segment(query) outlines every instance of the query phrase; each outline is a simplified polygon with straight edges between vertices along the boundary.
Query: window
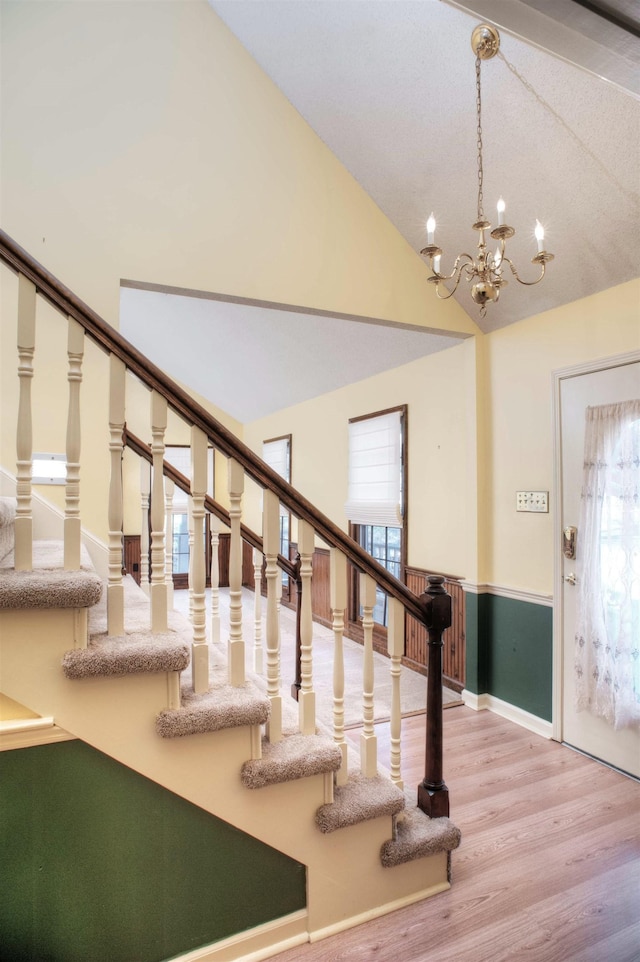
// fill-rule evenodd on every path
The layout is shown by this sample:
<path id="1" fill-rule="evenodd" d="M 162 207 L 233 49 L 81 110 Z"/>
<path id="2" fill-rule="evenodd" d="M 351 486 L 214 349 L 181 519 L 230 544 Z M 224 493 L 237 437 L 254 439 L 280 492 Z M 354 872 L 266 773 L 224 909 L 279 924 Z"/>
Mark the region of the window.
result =
<path id="1" fill-rule="evenodd" d="M 171 526 L 172 534 L 172 572 L 175 587 L 186 587 L 189 568 L 189 541 L 188 508 L 189 495 L 176 486 L 173 497 Z M 191 479 L 191 450 L 189 446 L 165 446 L 164 459 L 187 478 Z M 209 515 L 205 515 L 205 566 L 207 581 L 209 581 L 211 564 L 209 528 Z M 207 467 L 208 493 L 213 497 L 214 485 L 214 450 L 211 446 L 208 450 Z"/>
<path id="2" fill-rule="evenodd" d="M 291 482 L 291 435 L 263 441 L 263 459 L 272 469 L 289 483 Z M 291 516 L 287 509 L 281 503 L 280 508 L 280 546 L 279 553 L 288 559 L 289 555 Z M 288 587 L 289 577 L 287 573 L 283 571 L 282 576 L 283 587 Z"/>
<path id="3" fill-rule="evenodd" d="M 403 580 L 406 555 L 406 444 L 407 410 L 405 406 L 355 419 L 349 421 L 349 479 L 348 498 L 345 509 L 350 522 L 350 533 L 369 554 L 399 579 Z M 387 596 L 378 588 L 373 616 L 376 624 L 383 627 L 387 625 Z M 358 621 L 362 614 L 358 600 L 358 585 L 355 577 L 351 583 L 350 613 L 352 622 Z"/>

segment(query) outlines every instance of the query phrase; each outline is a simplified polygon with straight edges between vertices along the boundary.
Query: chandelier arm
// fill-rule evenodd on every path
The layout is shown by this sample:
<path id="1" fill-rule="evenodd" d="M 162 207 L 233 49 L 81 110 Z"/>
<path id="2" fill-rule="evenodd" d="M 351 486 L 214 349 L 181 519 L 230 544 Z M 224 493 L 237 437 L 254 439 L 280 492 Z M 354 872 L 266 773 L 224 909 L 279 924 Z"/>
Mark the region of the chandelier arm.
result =
<path id="1" fill-rule="evenodd" d="M 544 278 L 546 269 L 546 264 L 544 260 L 540 263 L 541 271 L 539 277 L 532 281 L 526 281 L 521 279 L 517 271 L 510 258 L 503 256 L 501 264 L 508 263 L 512 273 L 519 284 L 526 286 L 533 286 L 539 283 Z"/>
<path id="2" fill-rule="evenodd" d="M 463 270 L 470 271 L 473 267 L 473 259 L 467 254 L 460 254 L 456 260 L 453 272 L 449 275 L 444 276 L 437 274 L 434 277 L 429 279 L 435 282 L 436 286 L 436 294 L 439 299 L 448 299 L 456 293 L 460 282 Z M 451 290 L 443 283 L 452 279 L 455 277 L 453 289 Z M 470 263 L 459 264 L 459 262 L 464 257 L 468 258 Z M 442 285 L 447 293 L 443 295 L 440 292 L 440 285 Z"/>
<path id="3" fill-rule="evenodd" d="M 461 271 L 466 267 L 474 264 L 474 259 L 469 253 L 461 253 L 456 259 L 452 272 L 448 275 L 444 275 L 434 270 L 434 275 L 438 281 L 452 280 L 457 273 L 456 287 L 459 282 Z M 467 258 L 468 264 L 459 264 L 463 258 Z M 433 271 L 433 267 L 431 264 L 431 268 Z"/>

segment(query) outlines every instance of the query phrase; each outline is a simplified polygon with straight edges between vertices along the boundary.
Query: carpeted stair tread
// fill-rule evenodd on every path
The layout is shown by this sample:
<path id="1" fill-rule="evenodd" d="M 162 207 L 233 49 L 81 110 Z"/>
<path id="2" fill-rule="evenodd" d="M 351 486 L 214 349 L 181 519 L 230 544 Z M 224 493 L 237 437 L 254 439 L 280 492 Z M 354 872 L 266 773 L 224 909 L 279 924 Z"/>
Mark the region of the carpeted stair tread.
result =
<path id="1" fill-rule="evenodd" d="M 168 671 L 182 671 L 188 666 L 190 659 L 190 648 L 175 632 L 153 634 L 149 631 L 114 637 L 105 636 L 98 639 L 92 639 L 86 649 L 74 649 L 66 652 L 62 660 L 62 665 L 65 676 L 73 680 L 82 678 Z"/>
<path id="2" fill-rule="evenodd" d="M 80 570 L 66 571 L 63 567 L 64 545 L 59 541 L 33 541 L 32 571 L 15 570 L 13 545 L 0 562 L 0 608 L 4 609 L 89 608 L 97 604 L 102 595 L 103 583 L 94 569 L 87 551 L 82 547 Z"/>
<path id="3" fill-rule="evenodd" d="M 377 817 L 396 815 L 405 808 L 405 798 L 403 792 L 387 778 L 381 775 L 367 779 L 360 771 L 350 775 L 346 785 L 336 787 L 333 802 L 322 805 L 316 812 L 316 823 L 321 832 L 327 833 Z"/>
<path id="4" fill-rule="evenodd" d="M 254 789 L 314 775 L 337 771 L 341 765 L 342 757 L 340 750 L 332 740 L 323 735 L 305 735 L 297 733 L 284 736 L 278 743 L 271 744 L 264 738 L 262 744 L 262 758 L 245 762 L 241 770 L 241 778 L 245 787 Z"/>
<path id="5" fill-rule="evenodd" d="M 420 858 L 434 855 L 440 852 L 450 852 L 460 846 L 461 832 L 448 817 L 443 817 L 432 819 L 418 808 L 414 807 L 406 809 L 396 827 L 396 837 L 387 841 L 382 845 L 380 855 L 382 866 L 391 867 Z"/>
<path id="6" fill-rule="evenodd" d="M 270 711 L 270 700 L 249 681 L 239 687 L 234 687 L 228 684 L 213 684 L 207 693 L 196 694 L 187 686 L 183 686 L 181 693 L 181 707 L 176 709 L 165 709 L 158 714 L 156 721 L 156 729 L 159 735 L 165 738 L 171 738 L 220 730 L 245 725 L 259 725 L 267 721 Z"/>

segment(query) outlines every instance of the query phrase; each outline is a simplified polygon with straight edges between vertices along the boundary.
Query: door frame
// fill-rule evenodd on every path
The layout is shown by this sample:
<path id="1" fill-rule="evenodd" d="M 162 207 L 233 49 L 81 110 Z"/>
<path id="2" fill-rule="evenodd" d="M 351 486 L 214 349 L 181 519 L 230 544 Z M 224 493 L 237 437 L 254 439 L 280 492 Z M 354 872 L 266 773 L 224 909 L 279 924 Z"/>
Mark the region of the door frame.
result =
<path id="1" fill-rule="evenodd" d="M 554 545 L 553 550 L 554 568 L 553 641 L 552 691 L 552 739 L 562 742 L 563 696 L 564 606 L 562 574 L 563 569 L 561 543 L 563 490 L 562 477 L 561 387 L 564 380 L 640 362 L 640 350 L 593 360 L 552 372 L 554 432 L 553 457 L 553 495 L 552 504 Z"/>

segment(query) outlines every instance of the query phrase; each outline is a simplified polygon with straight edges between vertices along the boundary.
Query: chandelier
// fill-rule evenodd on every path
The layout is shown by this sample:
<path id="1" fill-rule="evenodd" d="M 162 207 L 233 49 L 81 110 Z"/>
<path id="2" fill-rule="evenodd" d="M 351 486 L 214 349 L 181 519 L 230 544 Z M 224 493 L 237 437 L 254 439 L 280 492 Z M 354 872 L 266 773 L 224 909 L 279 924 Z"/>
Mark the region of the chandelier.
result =
<path id="1" fill-rule="evenodd" d="M 434 242 L 436 224 L 433 212 L 427 220 L 427 234 L 428 246 L 421 250 L 421 255 L 428 257 L 432 275 L 427 279 L 436 286 L 436 295 L 443 300 L 455 294 L 463 274 L 471 286 L 471 296 L 480 307 L 480 314 L 484 317 L 488 303 L 498 301 L 500 290 L 508 284 L 503 273 L 507 264 L 517 282 L 529 287 L 539 283 L 545 275 L 546 265 L 555 256 L 544 249 L 544 230 L 540 222 L 536 221 L 535 234 L 538 250 L 531 262 L 540 266 L 540 275 L 533 281 L 522 280 L 510 258 L 505 253 L 507 240 L 515 235 L 515 229 L 504 222 L 505 203 L 501 196 L 497 203 L 498 224 L 495 228 L 486 220 L 483 208 L 483 168 L 481 110 L 481 61 L 493 58 L 498 52 L 501 41 L 496 27 L 481 23 L 473 31 L 471 45 L 476 57 L 476 90 L 478 173 L 477 221 L 471 227 L 479 233 L 476 258 L 467 253 L 458 254 L 451 274 L 443 274 L 440 270 L 442 250 Z M 488 249 L 484 233 L 490 230 L 490 237 L 498 243 L 495 251 Z M 452 282 L 452 288 L 444 282 Z"/>

